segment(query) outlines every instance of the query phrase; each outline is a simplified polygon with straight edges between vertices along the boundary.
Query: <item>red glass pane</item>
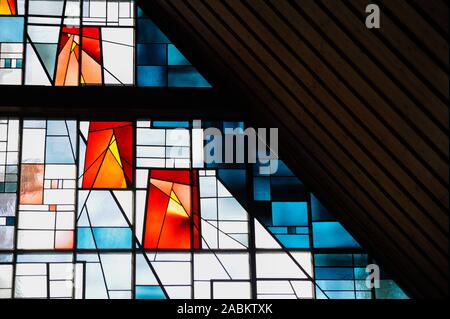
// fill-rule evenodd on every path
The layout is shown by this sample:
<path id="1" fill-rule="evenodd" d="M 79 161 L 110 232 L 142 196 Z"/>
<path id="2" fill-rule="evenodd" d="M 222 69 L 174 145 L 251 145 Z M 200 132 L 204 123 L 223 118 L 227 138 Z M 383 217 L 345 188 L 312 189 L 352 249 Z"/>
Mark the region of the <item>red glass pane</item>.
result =
<path id="1" fill-rule="evenodd" d="M 199 235 L 198 228 L 199 224 L 198 215 L 198 195 L 196 174 L 188 170 L 152 170 L 150 173 L 150 179 L 147 198 L 147 207 L 144 238 L 144 248 L 149 249 L 182 249 L 199 248 Z"/>

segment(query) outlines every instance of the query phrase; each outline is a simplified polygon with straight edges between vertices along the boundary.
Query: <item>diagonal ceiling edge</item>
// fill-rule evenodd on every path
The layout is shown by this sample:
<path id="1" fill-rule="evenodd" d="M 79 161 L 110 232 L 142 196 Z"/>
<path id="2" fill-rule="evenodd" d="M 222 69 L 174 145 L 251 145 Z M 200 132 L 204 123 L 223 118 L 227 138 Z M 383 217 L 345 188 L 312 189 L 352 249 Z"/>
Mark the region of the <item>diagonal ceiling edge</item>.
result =
<path id="1" fill-rule="evenodd" d="M 412 297 L 448 297 L 448 136 L 448 108 L 443 107 L 448 100 L 448 57 L 441 57 L 448 49 L 448 42 L 442 41 L 442 30 L 429 22 L 431 17 L 424 15 L 429 6 L 446 6 L 438 1 L 421 1 L 405 7 L 383 2 L 385 31 L 368 32 L 363 23 L 365 1 L 344 2 L 322 1 L 281 2 L 277 1 L 166 1 L 138 1 L 141 7 L 181 50 L 213 86 L 243 104 L 248 104 L 252 117 L 248 122 L 255 127 L 280 127 L 280 155 L 305 183 L 337 216 L 344 225 L 375 257 Z M 431 55 L 428 41 L 417 41 L 426 30 L 438 47 Z M 418 19 L 412 25 L 409 17 Z"/>

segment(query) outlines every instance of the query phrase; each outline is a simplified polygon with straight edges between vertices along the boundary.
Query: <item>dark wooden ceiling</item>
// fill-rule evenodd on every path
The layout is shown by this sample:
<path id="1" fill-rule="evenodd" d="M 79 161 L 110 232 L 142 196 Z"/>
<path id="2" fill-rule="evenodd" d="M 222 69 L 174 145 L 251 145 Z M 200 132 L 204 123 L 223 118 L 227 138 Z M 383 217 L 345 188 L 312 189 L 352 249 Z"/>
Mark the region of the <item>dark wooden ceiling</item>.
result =
<path id="1" fill-rule="evenodd" d="M 448 297 L 448 238 L 449 226 L 448 167 L 449 151 L 448 6 L 446 0 L 395 0 L 383 1 L 353 0 L 293 1 L 277 0 L 259 1 L 154 0 L 140 2 L 143 9 L 180 48 L 214 86 L 241 103 L 245 101 L 251 112 L 251 125 L 280 128 L 281 155 L 310 188 L 334 211 L 343 223 L 374 255 L 412 297 Z M 365 8 L 370 3 L 378 3 L 381 10 L 381 29 L 366 29 L 365 24 Z M 227 113 L 226 107 L 219 106 L 217 113 Z"/>

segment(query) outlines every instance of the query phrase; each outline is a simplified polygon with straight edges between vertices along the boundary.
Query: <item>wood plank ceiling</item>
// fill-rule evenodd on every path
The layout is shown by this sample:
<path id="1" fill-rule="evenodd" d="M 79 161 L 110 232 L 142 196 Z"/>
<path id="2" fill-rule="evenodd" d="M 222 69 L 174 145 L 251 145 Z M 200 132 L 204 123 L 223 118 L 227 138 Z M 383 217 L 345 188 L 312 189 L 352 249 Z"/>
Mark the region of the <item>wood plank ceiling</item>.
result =
<path id="1" fill-rule="evenodd" d="M 303 0 L 293 1 L 277 0 L 217 1 L 195 0 L 155 0 L 139 2 L 143 9 L 182 50 L 211 83 L 239 101 L 246 101 L 253 115 L 249 123 L 254 126 L 280 127 L 280 154 L 299 176 L 337 216 L 356 238 L 368 248 L 387 271 L 391 273 L 411 296 L 420 298 L 448 296 L 448 213 L 449 153 L 448 7 L 446 0 L 398 0 L 380 1 L 358 0 Z M 381 10 L 381 29 L 366 29 L 365 24 L 365 8 L 370 2 L 378 4 Z"/>

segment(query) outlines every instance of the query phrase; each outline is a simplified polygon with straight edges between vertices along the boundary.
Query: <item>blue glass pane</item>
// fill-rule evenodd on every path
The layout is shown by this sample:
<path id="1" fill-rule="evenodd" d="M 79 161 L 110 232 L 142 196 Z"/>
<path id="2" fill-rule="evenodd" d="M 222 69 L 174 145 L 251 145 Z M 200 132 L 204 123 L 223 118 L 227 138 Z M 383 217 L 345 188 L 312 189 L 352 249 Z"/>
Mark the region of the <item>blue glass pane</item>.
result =
<path id="1" fill-rule="evenodd" d="M 137 65 L 166 65 L 167 63 L 166 44 L 137 44 Z"/>
<path id="2" fill-rule="evenodd" d="M 403 292 L 401 288 L 392 280 L 380 280 L 380 288 L 375 288 L 375 294 L 377 299 L 408 299 L 407 295 Z"/>
<path id="3" fill-rule="evenodd" d="M 169 44 L 168 47 L 168 65 L 191 65 L 190 63 L 184 56 L 173 44 Z"/>
<path id="4" fill-rule="evenodd" d="M 91 229 L 90 228 L 86 228 L 78 227 L 77 234 L 77 248 L 82 249 L 95 249 L 95 243 L 93 238 Z"/>
<path id="5" fill-rule="evenodd" d="M 320 286 L 319 288 L 316 284 L 316 299 L 329 299 L 320 288 Z"/>
<path id="6" fill-rule="evenodd" d="M 292 200 L 306 200 L 307 194 L 303 185 L 298 178 L 294 177 L 281 177 L 277 178 L 271 178 L 272 189 L 271 187 L 272 200 L 280 200 L 278 201 L 285 200 L 287 201 Z"/>
<path id="7" fill-rule="evenodd" d="M 261 178 L 255 177 L 254 180 L 254 200 L 261 201 L 268 201 L 271 199 L 270 192 L 270 179 L 266 178 Z"/>
<path id="8" fill-rule="evenodd" d="M 209 83 L 202 77 L 194 67 L 188 66 L 182 67 L 168 67 L 168 86 L 171 87 L 205 87 L 203 88 L 211 87 Z"/>
<path id="9" fill-rule="evenodd" d="M 337 222 L 314 222 L 312 228 L 313 226 L 313 236 L 314 246 L 317 248 L 356 248 L 360 247 L 359 245 L 347 231 Z"/>
<path id="10" fill-rule="evenodd" d="M 120 249 L 131 248 L 131 242 L 132 236 L 130 228 L 93 228 L 93 230 L 95 241 L 99 249 Z"/>
<path id="11" fill-rule="evenodd" d="M 276 235 L 276 238 L 281 242 L 284 247 L 289 248 L 309 248 L 309 236 L 307 235 L 294 235 L 288 234 L 290 235 Z"/>
<path id="12" fill-rule="evenodd" d="M 354 268 L 354 273 L 355 279 L 366 279 L 369 274 L 370 273 L 366 272 L 366 268 Z"/>
<path id="13" fill-rule="evenodd" d="M 363 266 L 365 268 L 368 264 L 368 255 L 366 254 L 355 254 L 353 255 L 354 261 L 354 265 L 357 266 Z"/>
<path id="14" fill-rule="evenodd" d="M 160 66 L 137 66 L 137 72 L 138 86 L 159 87 L 166 86 L 167 82 L 166 74 L 166 67 Z"/>
<path id="15" fill-rule="evenodd" d="M 0 17 L 0 42 L 19 43 L 23 43 L 24 27 L 24 17 Z"/>
<path id="16" fill-rule="evenodd" d="M 356 299 L 371 299 L 372 297 L 371 292 L 369 291 L 356 291 Z"/>
<path id="17" fill-rule="evenodd" d="M 296 227 L 296 231 L 294 231 L 298 234 L 309 234 L 309 228 L 307 227 Z"/>
<path id="18" fill-rule="evenodd" d="M 14 226 L 15 224 L 15 217 L 6 217 L 6 226 Z"/>
<path id="19" fill-rule="evenodd" d="M 268 229 L 272 234 L 288 234 L 288 228 L 286 227 L 273 227 L 269 226 Z"/>
<path id="20" fill-rule="evenodd" d="M 332 299 L 355 299 L 355 293 L 352 291 L 327 291 L 326 293 L 329 298 Z"/>
<path id="21" fill-rule="evenodd" d="M 318 266 L 352 266 L 352 255 L 350 254 L 315 254 L 314 257 L 315 265 Z"/>
<path id="22" fill-rule="evenodd" d="M 155 121 L 152 123 L 153 127 L 159 127 L 178 128 L 189 128 L 189 122 L 187 121 Z"/>
<path id="23" fill-rule="evenodd" d="M 224 121 L 223 124 L 223 130 L 229 129 L 242 128 L 240 129 L 244 130 L 244 123 L 242 122 L 236 122 Z"/>
<path id="24" fill-rule="evenodd" d="M 316 282 L 322 290 L 354 290 L 354 281 L 352 280 L 316 280 Z"/>
<path id="25" fill-rule="evenodd" d="M 357 280 L 355 280 L 355 289 L 358 290 L 365 290 L 370 291 L 371 289 L 367 284 L 365 278 L 366 280 L 365 276 L 364 278 Z"/>
<path id="26" fill-rule="evenodd" d="M 330 214 L 330 213 L 317 199 L 312 193 L 311 195 L 311 204 L 312 220 L 315 221 L 331 221 L 336 219 Z"/>
<path id="27" fill-rule="evenodd" d="M 246 197 L 246 171 L 241 169 L 218 169 L 218 175 L 220 179 L 226 187 L 236 198 L 244 200 Z"/>
<path id="28" fill-rule="evenodd" d="M 150 19 L 138 19 L 137 26 L 138 30 L 137 35 L 137 43 L 170 43 L 170 41 L 160 30 Z"/>
<path id="29" fill-rule="evenodd" d="M 164 294 L 162 290 L 159 286 L 136 286 L 136 299 L 166 299 Z"/>
<path id="30" fill-rule="evenodd" d="M 316 267 L 315 270 L 316 279 L 353 279 L 353 268 L 326 268 Z"/>
<path id="31" fill-rule="evenodd" d="M 306 226 L 308 223 L 308 216 L 307 207 L 308 207 L 306 202 L 272 202 L 273 226 Z"/>
<path id="32" fill-rule="evenodd" d="M 277 176 L 294 176 L 294 174 L 292 172 L 286 165 L 282 160 L 278 160 L 278 163 L 277 170 L 274 175 Z"/>
<path id="33" fill-rule="evenodd" d="M 137 10 L 137 16 L 138 18 L 142 18 L 146 17 L 146 15 L 140 7 L 138 5 Z"/>

